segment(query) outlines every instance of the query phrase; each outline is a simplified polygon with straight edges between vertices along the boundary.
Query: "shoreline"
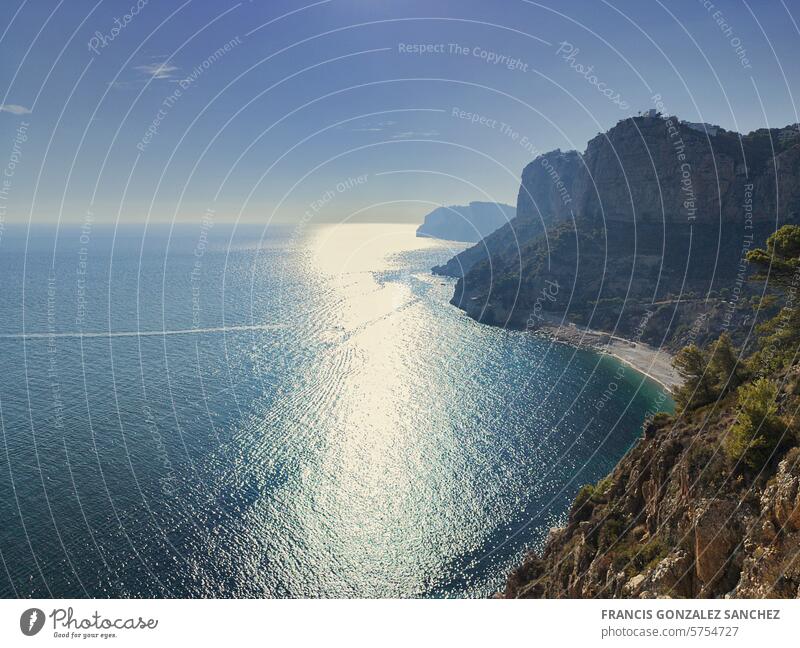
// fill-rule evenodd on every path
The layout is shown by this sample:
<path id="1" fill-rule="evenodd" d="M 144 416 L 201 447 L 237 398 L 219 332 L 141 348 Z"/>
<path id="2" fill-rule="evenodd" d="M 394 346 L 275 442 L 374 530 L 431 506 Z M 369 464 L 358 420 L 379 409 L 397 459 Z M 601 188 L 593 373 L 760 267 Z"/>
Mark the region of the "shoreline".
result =
<path id="1" fill-rule="evenodd" d="M 569 323 L 563 324 L 545 322 L 533 331 L 552 340 L 613 357 L 650 379 L 658 383 L 672 396 L 675 388 L 683 382 L 672 362 L 674 355 L 665 349 L 658 349 L 640 341 L 636 341 Z"/>

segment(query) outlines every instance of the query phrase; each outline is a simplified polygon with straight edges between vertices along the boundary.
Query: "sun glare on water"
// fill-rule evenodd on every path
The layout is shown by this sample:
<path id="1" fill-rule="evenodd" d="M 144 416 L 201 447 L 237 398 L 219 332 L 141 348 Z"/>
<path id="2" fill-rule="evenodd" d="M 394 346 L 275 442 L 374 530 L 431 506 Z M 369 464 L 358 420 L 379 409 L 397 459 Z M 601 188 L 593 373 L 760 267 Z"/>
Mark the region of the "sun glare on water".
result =
<path id="1" fill-rule="evenodd" d="M 425 328 L 430 319 L 421 316 L 423 307 L 396 257 L 411 251 L 443 244 L 434 240 L 414 237 L 414 226 L 396 225 L 351 224 L 330 226 L 315 231 L 312 246 L 315 269 L 328 278 L 338 294 L 338 307 L 330 324 L 340 332 L 346 343 L 336 346 L 317 369 L 322 383 L 326 376 L 338 376 L 320 421 L 325 437 L 318 463 L 306 467 L 306 478 L 317 486 L 313 509 L 326 512 L 322 516 L 310 514 L 304 518 L 310 538 L 318 539 L 321 546 L 335 549 L 329 559 L 336 561 L 357 561 L 369 566 L 379 556 L 397 556 L 399 569 L 425 569 L 426 561 L 413 556 L 425 546 L 425 507 L 419 507 L 421 491 L 431 486 L 419 483 L 418 475 L 426 473 L 425 464 L 436 459 L 425 455 L 427 430 L 408 425 L 409 408 L 433 387 L 414 360 L 435 353 L 437 332 Z M 325 523 L 335 518 L 341 535 L 332 542 Z M 407 533 L 413 528 L 419 529 L 419 538 Z M 403 538 L 392 531 L 406 529 Z M 433 281 L 429 275 L 420 281 Z"/>

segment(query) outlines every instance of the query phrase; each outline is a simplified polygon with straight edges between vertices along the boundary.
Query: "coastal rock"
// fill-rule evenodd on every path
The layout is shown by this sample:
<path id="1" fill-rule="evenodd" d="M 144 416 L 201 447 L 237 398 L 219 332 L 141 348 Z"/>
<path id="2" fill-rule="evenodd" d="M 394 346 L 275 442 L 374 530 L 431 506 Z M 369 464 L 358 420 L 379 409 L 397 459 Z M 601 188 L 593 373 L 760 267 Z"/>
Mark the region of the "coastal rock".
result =
<path id="1" fill-rule="evenodd" d="M 510 573 L 503 597 L 619 597 L 638 598 L 795 597 L 800 595 L 800 447 L 789 450 L 780 462 L 755 476 L 736 475 L 718 454 L 720 429 L 699 417 L 695 422 L 660 415 L 645 425 L 646 433 L 604 480 L 594 487 L 583 487 L 570 511 L 565 527 L 550 535 L 542 551 L 528 557 L 520 568 Z"/>
<path id="2" fill-rule="evenodd" d="M 800 530 L 800 469 L 796 461 L 791 463 L 787 457 L 781 464 L 774 482 L 769 484 L 762 497 L 762 509 L 771 511 L 775 522 L 782 531 L 790 533 Z"/>
<path id="3" fill-rule="evenodd" d="M 794 449 L 781 461 L 776 475 L 768 483 L 760 496 L 760 524 L 754 524 L 743 543 L 749 550 L 743 562 L 741 577 L 735 591 L 736 595 L 742 597 L 800 597 L 800 464 L 800 449 Z"/>
<path id="4" fill-rule="evenodd" d="M 693 562 L 689 553 L 679 549 L 673 551 L 660 562 L 656 566 L 648 576 L 645 582 L 646 590 L 654 593 L 647 598 L 654 598 L 658 595 L 683 598 L 692 596 L 694 586 L 692 570 Z"/>
<path id="5" fill-rule="evenodd" d="M 558 149 L 539 156 L 524 168 L 517 200 L 517 214 L 521 221 L 547 228 L 557 223 L 571 220 L 574 206 L 572 195 L 573 186 L 581 171 L 582 163 L 581 156 L 575 151 L 562 152 Z"/>
<path id="6" fill-rule="evenodd" d="M 753 317 L 748 300 L 762 288 L 742 281 L 749 272 L 741 260 L 748 249 L 761 245 L 776 226 L 800 220 L 800 139 L 795 126 L 740 135 L 717 128 L 704 131 L 675 117 L 651 116 L 625 119 L 590 141 L 583 153 L 555 151 L 539 156 L 524 168 L 518 197 L 516 219 L 434 271 L 459 278 L 451 302 L 480 322 L 517 328 L 537 328 L 549 316 L 674 350 L 691 341 L 702 343 L 725 329 L 735 331 Z"/>
<path id="7" fill-rule="evenodd" d="M 418 227 L 416 233 L 417 237 L 430 237 L 447 240 L 471 242 L 477 242 L 511 221 L 516 216 L 516 208 L 500 203 L 472 202 L 468 205 L 441 206 L 425 216 L 423 224 Z"/>
<path id="8" fill-rule="evenodd" d="M 531 162 L 523 173 L 516 219 L 436 271 L 458 277 L 452 302 L 481 323 L 551 331 L 557 322 L 556 338 L 579 343 L 588 332 L 606 331 L 610 342 L 627 337 L 631 349 L 643 343 L 675 350 L 691 342 L 701 346 L 725 329 L 748 356 L 750 351 L 753 311 L 764 285 L 750 280 L 749 267 L 742 259 L 778 226 L 800 220 L 800 138 L 797 126 L 742 134 L 680 122 L 676 117 L 650 116 L 621 120 L 614 128 L 590 141 L 584 153 L 554 151 Z M 715 402 L 674 416 L 659 414 L 645 424 L 642 437 L 604 480 L 579 489 L 564 527 L 552 532 L 541 551 L 530 555 L 509 575 L 503 597 L 753 597 L 800 596 L 800 452 L 795 414 L 800 404 L 800 371 L 794 362 L 771 379 L 782 386 L 776 401 L 779 417 L 787 422 L 787 433 L 761 471 L 732 460 L 725 443 L 740 413 L 733 392 Z M 776 315 L 779 306 L 766 304 L 757 314 L 764 321 Z"/>
<path id="9" fill-rule="evenodd" d="M 717 583 L 725 578 L 730 568 L 734 548 L 741 537 L 741 531 L 738 527 L 736 514 L 737 504 L 729 500 L 712 499 L 700 501 L 696 506 L 694 517 L 694 549 L 696 574 L 700 587 L 700 596 L 713 592 Z"/>

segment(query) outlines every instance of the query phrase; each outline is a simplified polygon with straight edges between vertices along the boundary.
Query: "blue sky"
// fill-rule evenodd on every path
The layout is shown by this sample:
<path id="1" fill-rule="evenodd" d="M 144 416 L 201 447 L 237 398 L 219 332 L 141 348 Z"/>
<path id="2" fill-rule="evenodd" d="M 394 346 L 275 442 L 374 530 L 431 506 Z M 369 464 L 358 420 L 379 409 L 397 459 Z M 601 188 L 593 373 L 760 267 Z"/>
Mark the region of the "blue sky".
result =
<path id="1" fill-rule="evenodd" d="M 81 221 L 90 210 L 95 222 L 197 220 L 210 211 L 217 220 L 297 222 L 307 213 L 316 221 L 362 220 L 417 221 L 435 205 L 481 200 L 515 201 L 521 169 L 536 153 L 558 148 L 583 150 L 587 140 L 627 116 L 650 107 L 657 92 L 671 112 L 691 121 L 708 121 L 739 132 L 797 122 L 799 1 L 636 1 L 408 0 L 255 1 L 199 0 L 5 0 L 0 47 L 0 163 L 4 168 L 0 213 L 5 222 Z"/>

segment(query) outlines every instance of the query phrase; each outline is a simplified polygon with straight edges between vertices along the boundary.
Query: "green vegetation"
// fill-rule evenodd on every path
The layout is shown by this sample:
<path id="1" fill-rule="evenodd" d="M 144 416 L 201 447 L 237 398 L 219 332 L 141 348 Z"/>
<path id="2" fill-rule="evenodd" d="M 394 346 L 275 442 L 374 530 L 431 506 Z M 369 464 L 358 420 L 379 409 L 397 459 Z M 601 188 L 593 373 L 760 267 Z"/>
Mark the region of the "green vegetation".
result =
<path id="1" fill-rule="evenodd" d="M 629 577 L 653 567 L 669 554 L 669 549 L 659 538 L 653 538 L 643 544 L 638 542 L 630 542 L 615 548 L 612 554 L 612 560 L 614 567 L 617 571 L 624 571 Z"/>
<path id="2" fill-rule="evenodd" d="M 692 344 L 683 348 L 677 355 L 674 361 L 674 365 L 685 382 L 676 390 L 675 399 L 680 408 L 684 410 L 699 407 L 712 401 L 717 395 L 714 388 L 714 376 L 708 369 L 708 358 L 705 351 Z"/>
<path id="3" fill-rule="evenodd" d="M 682 410 L 691 410 L 714 401 L 739 387 L 747 376 L 748 371 L 740 359 L 729 335 L 725 331 L 710 346 L 708 350 L 702 349 L 693 344 L 683 348 L 676 356 L 674 363 L 684 381 L 683 385 L 675 392 L 676 401 Z"/>
<path id="4" fill-rule="evenodd" d="M 770 236 L 767 241 L 767 249 L 756 249 L 748 253 L 747 258 L 749 262 L 761 268 L 762 272 L 757 278 L 762 279 L 767 278 L 770 283 L 784 287 L 788 287 L 797 282 L 797 275 L 800 268 L 800 226 L 794 225 L 788 225 L 781 228 Z"/>
<path id="5" fill-rule="evenodd" d="M 690 344 L 679 351 L 673 362 L 685 382 L 674 393 L 682 420 L 681 425 L 662 413 L 650 421 L 650 427 L 664 427 L 670 420 L 672 430 L 685 431 L 680 439 L 661 440 L 664 456 L 680 456 L 674 448 L 684 448 L 685 481 L 671 480 L 664 492 L 667 501 L 681 501 L 683 488 L 689 493 L 734 488 L 752 483 L 748 478 L 769 477 L 783 457 L 800 457 L 800 448 L 789 449 L 800 440 L 793 415 L 800 407 L 800 371 L 797 354 L 800 349 L 800 260 L 800 227 L 786 226 L 768 238 L 767 249 L 756 249 L 747 256 L 768 281 L 768 294 L 752 300 L 748 307 L 760 311 L 778 302 L 780 309 L 777 314 L 759 327 L 757 341 L 746 351 L 737 348 L 726 331 L 706 345 Z M 608 494 L 610 483 L 607 478 L 594 486 L 584 486 L 579 495 L 587 510 L 584 519 L 605 520 L 597 533 L 598 545 L 611 559 L 613 568 L 630 576 L 650 570 L 668 554 L 669 543 L 660 534 L 648 535 L 641 529 L 631 534 L 617 502 Z M 741 473 L 732 480 L 731 470 Z"/>
<path id="6" fill-rule="evenodd" d="M 574 503 L 574 507 L 576 510 L 591 500 L 595 492 L 595 486 L 592 484 L 586 484 L 580 488 L 575 498 Z"/>
<path id="7" fill-rule="evenodd" d="M 756 277 L 768 280 L 769 286 L 784 293 L 785 299 L 781 309 L 775 317 L 758 327 L 759 349 L 752 357 L 750 363 L 756 373 L 763 375 L 778 372 L 796 363 L 797 352 L 800 347 L 800 304 L 798 300 L 797 289 L 800 284 L 800 226 L 791 225 L 783 227 L 769 237 L 767 241 L 767 249 L 757 249 L 750 252 L 746 258 L 762 272 Z"/>
<path id="8" fill-rule="evenodd" d="M 650 425 L 657 429 L 661 428 L 668 424 L 672 420 L 672 416 L 666 412 L 656 412 L 652 417 L 650 421 Z"/>
<path id="9" fill-rule="evenodd" d="M 745 373 L 743 368 L 738 360 L 737 353 L 727 332 L 723 332 L 711 347 L 708 369 L 714 381 L 714 390 L 718 395 L 722 395 L 739 387 L 743 380 Z"/>
<path id="10" fill-rule="evenodd" d="M 777 414 L 778 408 L 776 401 L 778 389 L 774 382 L 765 378 L 760 378 L 754 382 L 743 385 L 738 392 L 738 402 L 740 410 L 736 422 L 731 429 L 725 445 L 726 452 L 731 459 L 742 462 L 751 469 L 760 470 L 770 459 L 778 447 L 784 435 L 785 426 Z"/>
<path id="11" fill-rule="evenodd" d="M 760 314 L 773 303 L 766 321 L 756 329 L 758 335 L 737 348 L 728 332 L 684 347 L 676 356 L 675 365 L 685 381 L 675 394 L 679 415 L 655 414 L 646 424 L 642 441 L 631 449 L 612 474 L 593 485 L 584 485 L 577 494 L 566 527 L 551 538 L 541 556 L 510 577 L 508 595 L 614 597 L 620 596 L 669 597 L 727 596 L 761 596 L 766 590 L 777 596 L 795 596 L 800 582 L 800 571 L 786 571 L 796 552 L 796 542 L 776 542 L 774 524 L 762 525 L 757 514 L 776 510 L 785 489 L 795 483 L 795 465 L 800 459 L 800 363 L 797 356 L 800 346 L 800 227 L 789 227 L 769 237 L 766 250 L 754 250 L 749 258 L 768 277 L 767 292 L 756 300 L 748 299 L 745 307 Z M 682 542 L 692 524 L 703 531 L 701 541 Z M 784 582 L 775 583 L 769 574 L 782 569 Z M 719 556 L 730 556 L 721 570 L 717 564 Z M 694 326 L 687 339 L 701 340 Z M 613 301 L 598 301 L 597 308 L 613 306 Z"/>
<path id="12" fill-rule="evenodd" d="M 729 392 L 736 392 L 737 412 L 724 443 L 725 454 L 733 462 L 754 471 L 760 471 L 794 435 L 786 435 L 788 424 L 780 417 L 778 401 L 779 388 L 791 367 L 797 363 L 797 353 L 800 348 L 800 306 L 795 292 L 800 281 L 800 226 L 783 226 L 767 239 L 767 249 L 755 249 L 748 254 L 748 260 L 761 271 L 755 278 L 767 279 L 769 288 L 777 292 L 764 299 L 769 303 L 782 298 L 780 310 L 777 315 L 758 327 L 758 348 L 745 360 L 741 359 L 728 334 L 724 333 L 705 349 L 693 344 L 683 348 L 676 356 L 674 363 L 685 383 L 676 391 L 676 401 L 685 413 L 721 399 Z"/>

